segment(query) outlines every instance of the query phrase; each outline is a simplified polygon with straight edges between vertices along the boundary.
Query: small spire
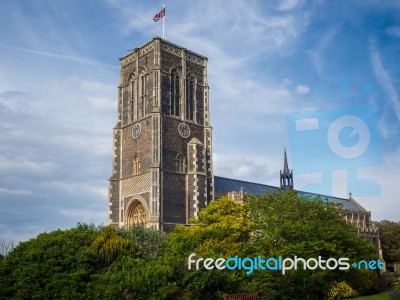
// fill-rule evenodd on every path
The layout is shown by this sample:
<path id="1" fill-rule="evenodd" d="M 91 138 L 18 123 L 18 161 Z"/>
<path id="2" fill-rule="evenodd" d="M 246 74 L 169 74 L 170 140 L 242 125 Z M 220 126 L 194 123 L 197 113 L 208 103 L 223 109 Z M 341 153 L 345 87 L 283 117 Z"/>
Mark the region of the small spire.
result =
<path id="1" fill-rule="evenodd" d="M 286 147 L 284 149 L 284 163 L 283 174 L 290 174 L 290 173 L 287 160 Z"/>
<path id="2" fill-rule="evenodd" d="M 283 172 L 281 169 L 280 174 L 280 186 L 282 189 L 289 190 L 293 190 L 293 171 L 289 169 L 287 158 L 286 147 L 284 149 L 284 163 Z"/>

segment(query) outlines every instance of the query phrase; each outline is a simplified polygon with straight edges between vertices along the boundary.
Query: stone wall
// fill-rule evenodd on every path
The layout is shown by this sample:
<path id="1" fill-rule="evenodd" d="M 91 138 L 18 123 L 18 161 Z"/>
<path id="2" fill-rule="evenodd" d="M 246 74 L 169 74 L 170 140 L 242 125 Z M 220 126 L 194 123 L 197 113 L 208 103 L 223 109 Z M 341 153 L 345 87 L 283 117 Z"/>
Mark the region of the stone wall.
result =
<path id="1" fill-rule="evenodd" d="M 144 202 L 147 210 L 148 222 L 154 228 L 169 228 L 175 224 L 188 222 L 188 218 L 197 216 L 199 211 L 213 195 L 212 188 L 211 128 L 209 125 L 207 73 L 206 68 L 207 59 L 200 55 L 156 37 L 151 41 L 132 51 L 120 59 L 120 83 L 118 89 L 118 109 L 117 124 L 114 130 L 113 170 L 109 187 L 109 223 L 123 225 L 125 219 L 126 203 L 134 203 L 135 197 Z M 170 116 L 171 86 L 171 73 L 175 70 L 180 74 L 180 113 L 176 116 Z M 194 109 L 195 113 L 194 120 L 186 120 L 186 80 L 188 76 L 195 79 Z M 189 160 L 188 144 L 195 137 L 201 145 L 195 156 L 196 175 L 188 173 L 187 164 Z M 187 137 L 179 134 L 178 127 L 182 122 L 190 127 L 190 133 Z M 178 155 L 184 155 L 186 166 L 183 170 L 178 168 L 177 159 Z M 137 174 L 134 161 L 137 155 L 140 159 L 140 168 Z M 132 137 L 132 131 L 140 126 L 140 136 Z"/>

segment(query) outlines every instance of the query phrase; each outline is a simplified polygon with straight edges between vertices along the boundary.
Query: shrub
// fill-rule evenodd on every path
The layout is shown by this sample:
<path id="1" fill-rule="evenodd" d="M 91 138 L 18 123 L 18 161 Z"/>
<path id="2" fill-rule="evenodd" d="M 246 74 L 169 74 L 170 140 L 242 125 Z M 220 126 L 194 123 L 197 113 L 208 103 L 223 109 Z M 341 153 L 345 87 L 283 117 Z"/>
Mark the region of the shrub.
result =
<path id="1" fill-rule="evenodd" d="M 396 291 L 400 293 L 400 273 L 397 277 L 396 283 L 395 281 L 392 286 Z"/>
<path id="2" fill-rule="evenodd" d="M 333 284 L 328 293 L 328 300 L 335 300 L 357 296 L 357 292 L 356 292 L 344 281 L 338 283 L 336 282 Z"/>

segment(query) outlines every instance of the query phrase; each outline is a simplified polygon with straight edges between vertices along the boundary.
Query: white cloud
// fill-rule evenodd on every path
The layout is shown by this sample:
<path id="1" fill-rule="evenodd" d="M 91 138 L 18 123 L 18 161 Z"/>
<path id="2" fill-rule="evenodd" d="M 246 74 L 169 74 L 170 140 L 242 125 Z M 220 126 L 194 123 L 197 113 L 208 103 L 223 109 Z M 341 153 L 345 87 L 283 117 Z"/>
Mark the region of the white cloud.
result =
<path id="1" fill-rule="evenodd" d="M 383 161 L 381 165 L 360 169 L 359 174 L 360 178 L 365 178 L 373 180 L 379 184 L 381 188 L 381 194 L 377 197 L 361 197 L 357 199 L 367 210 L 372 212 L 373 219 L 378 220 L 387 219 L 395 221 L 400 221 L 400 216 L 397 209 L 399 206 L 398 201 L 398 197 L 394 196 L 398 194 L 398 182 L 400 171 L 400 148 L 398 147 L 395 151 L 383 155 Z"/>
<path id="2" fill-rule="evenodd" d="M 81 155 L 96 157 L 105 155 L 109 155 L 112 148 L 112 142 L 110 142 L 112 135 L 106 135 L 100 128 L 97 132 L 96 130 L 78 132 L 74 133 L 71 129 L 71 133 L 65 133 L 61 135 L 54 134 L 48 137 L 48 145 L 54 147 L 55 145 L 57 149 L 62 149 L 71 155 L 75 155 L 79 153 Z M 107 129 L 110 133 L 111 133 L 111 130 Z"/>
<path id="3" fill-rule="evenodd" d="M 2 104 L 4 108 L 10 112 L 23 114 L 36 113 L 38 111 L 32 103 L 34 96 L 30 93 L 24 91 L 12 90 L 6 90 L 0 94 L 0 104 Z"/>
<path id="4" fill-rule="evenodd" d="M 106 97 L 102 96 L 97 96 L 99 97 L 93 96 L 88 96 L 87 99 L 89 105 L 97 110 L 110 111 L 114 111 L 116 106 L 116 102 L 114 99 L 110 99 Z"/>
<path id="5" fill-rule="evenodd" d="M 4 188 L 0 188 L 0 194 L 12 195 L 16 195 L 27 196 L 32 195 L 34 194 L 30 191 L 26 190 L 13 190 Z"/>
<path id="6" fill-rule="evenodd" d="M 290 91 L 278 85 L 267 85 L 262 81 L 247 77 L 239 78 L 234 78 L 238 75 L 226 75 L 225 80 L 217 79 L 217 85 L 220 81 L 222 83 L 216 86 L 212 99 L 218 99 L 213 117 L 217 114 L 215 119 L 221 120 L 222 114 L 229 112 L 241 115 L 241 120 L 252 123 L 254 115 L 267 115 L 271 116 L 275 115 L 283 115 L 294 110 L 294 97 Z"/>
<path id="7" fill-rule="evenodd" d="M 287 78 L 284 78 L 281 83 L 283 88 L 285 88 L 289 86 L 293 83 L 293 81 Z"/>
<path id="8" fill-rule="evenodd" d="M 89 223 L 93 222 L 97 220 L 100 220 L 105 218 L 107 214 L 107 212 L 98 207 L 92 207 L 90 208 L 72 209 L 62 208 L 61 207 L 60 212 L 63 216 L 77 220 L 80 222 L 84 222 Z"/>
<path id="9" fill-rule="evenodd" d="M 24 157 L 15 157 L 9 158 L 4 156 L 0 154 L 0 173 L 7 174 L 28 174 L 26 173 L 33 174 L 48 174 L 56 170 L 58 165 L 52 162 L 48 162 L 44 161 L 41 162 L 32 160 L 28 158 Z"/>
<path id="10" fill-rule="evenodd" d="M 80 63 L 92 65 L 97 65 L 105 67 L 114 68 L 120 68 L 118 67 L 120 66 L 107 64 L 83 58 L 65 55 L 54 53 L 49 52 L 30 49 L 8 45 L 0 44 L 0 48 L 1 47 L 13 50 L 20 51 L 36 55 L 44 56 L 56 59 L 59 59 L 77 63 Z"/>
<path id="11" fill-rule="evenodd" d="M 286 11 L 294 9 L 299 3 L 299 0 L 283 0 L 281 1 L 280 1 L 278 6 L 277 7 L 278 10 Z"/>
<path id="12" fill-rule="evenodd" d="M 278 163 L 278 160 L 272 161 L 271 156 L 275 158 L 274 155 L 269 154 L 256 156 L 252 155 L 242 156 L 244 155 L 227 150 L 223 154 L 213 153 L 214 174 L 220 176 L 236 179 L 273 185 L 279 185 L 279 171 L 284 160 Z"/>
<path id="13" fill-rule="evenodd" d="M 381 58 L 376 42 L 374 38 L 370 37 L 369 41 L 371 62 L 375 76 L 385 92 L 388 96 L 398 120 L 400 122 L 400 101 L 399 96 L 394 85 L 390 76 L 383 66 Z"/>
<path id="14" fill-rule="evenodd" d="M 80 86 L 83 90 L 87 91 L 105 93 L 111 93 L 115 92 L 117 88 L 115 86 L 107 84 L 102 83 L 104 82 L 91 81 L 87 80 L 84 80 L 80 82 Z"/>
<path id="15" fill-rule="evenodd" d="M 385 34 L 396 37 L 400 37 L 400 27 L 396 26 L 394 26 L 386 28 L 385 32 L 387 33 Z"/>
<path id="16" fill-rule="evenodd" d="M 302 94 L 308 94 L 310 92 L 310 88 L 306 85 L 298 85 L 296 88 L 297 93 Z"/>
<path id="17" fill-rule="evenodd" d="M 40 185 L 45 188 L 56 189 L 60 190 L 67 193 L 71 195 L 84 195 L 93 196 L 99 199 L 106 199 L 108 194 L 107 188 L 104 184 L 100 184 L 97 182 L 71 182 L 55 180 L 46 181 L 41 183 Z"/>
<path id="18" fill-rule="evenodd" d="M 14 241 L 16 245 L 21 241 L 25 241 L 35 236 L 40 233 L 44 232 L 46 229 L 46 227 L 42 225 L 30 224 L 25 224 L 25 226 L 21 227 L 16 224 L 11 224 L 14 226 L 9 226 L 9 224 L 1 224 L 0 222 L 0 227 L 1 237 L 6 240 L 9 241 Z"/>
<path id="19" fill-rule="evenodd" d="M 313 64 L 317 72 L 321 75 L 325 67 L 325 60 L 324 60 L 326 53 L 326 51 L 338 31 L 338 26 L 336 26 L 329 29 L 329 30 L 325 32 L 316 46 L 308 51 L 308 53 Z"/>

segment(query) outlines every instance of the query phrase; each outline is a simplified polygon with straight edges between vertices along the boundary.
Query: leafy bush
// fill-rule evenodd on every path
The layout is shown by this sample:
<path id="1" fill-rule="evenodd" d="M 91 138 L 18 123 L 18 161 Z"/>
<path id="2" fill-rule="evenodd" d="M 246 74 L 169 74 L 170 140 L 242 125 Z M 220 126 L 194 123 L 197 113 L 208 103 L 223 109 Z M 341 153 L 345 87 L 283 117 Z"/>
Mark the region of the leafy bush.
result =
<path id="1" fill-rule="evenodd" d="M 395 283 L 394 282 L 392 286 L 399 294 L 400 292 L 400 274 L 397 274 L 397 279 Z"/>
<path id="2" fill-rule="evenodd" d="M 126 256 L 114 262 L 104 273 L 93 276 L 93 280 L 89 285 L 86 294 L 86 298 L 91 299 L 141 299 L 145 300 L 156 299 L 176 299 L 182 292 L 176 285 L 174 281 L 174 272 L 167 262 L 160 260 L 153 260 L 147 261 L 140 258 L 134 258 L 129 256 Z"/>
<path id="3" fill-rule="evenodd" d="M 349 284 L 356 290 L 359 295 L 365 295 L 377 293 L 379 290 L 379 280 L 377 272 L 374 270 L 368 270 L 360 269 L 362 270 L 354 269 L 350 269 L 347 276 Z"/>
<path id="4" fill-rule="evenodd" d="M 134 244 L 135 244 L 137 253 L 140 257 L 147 258 L 155 258 L 159 257 L 164 249 L 165 243 L 167 239 L 167 234 L 162 231 L 158 231 L 150 229 L 146 229 L 141 226 L 136 226 L 128 228 L 124 227 L 117 229 L 118 235 Z"/>
<path id="5" fill-rule="evenodd" d="M 135 249 L 135 245 L 129 241 L 125 240 L 118 235 L 115 227 L 111 226 L 107 226 L 102 229 L 100 233 L 91 245 L 93 249 L 106 264 L 110 264 L 114 261 L 119 257 L 126 255 L 133 254 Z"/>
<path id="6" fill-rule="evenodd" d="M 48 233 L 44 233 L 40 234 L 34 239 L 21 243 L 10 252 L 0 263 L 0 298 L 29 299 L 51 299 L 80 298 L 85 291 L 86 285 L 91 279 L 91 275 L 99 271 L 101 265 L 97 255 L 92 250 L 90 246 L 98 233 L 98 229 L 93 226 L 80 224 L 78 227 L 67 230 L 58 230 Z"/>
<path id="7" fill-rule="evenodd" d="M 355 297 L 357 296 L 357 292 L 356 292 L 344 281 L 338 283 L 336 282 L 334 283 L 328 293 L 328 300 L 337 300 L 346 298 Z"/>

